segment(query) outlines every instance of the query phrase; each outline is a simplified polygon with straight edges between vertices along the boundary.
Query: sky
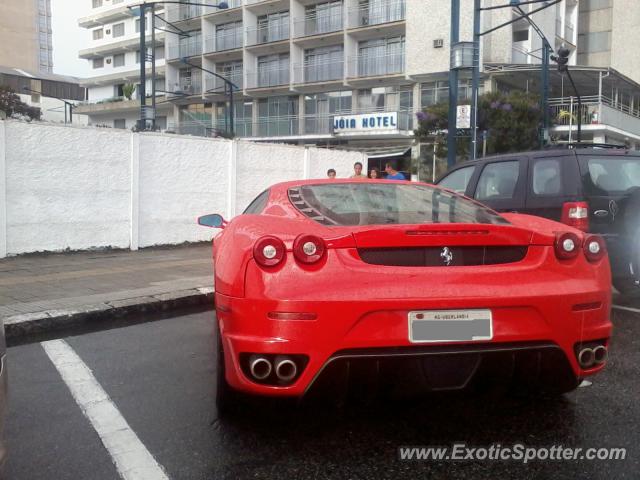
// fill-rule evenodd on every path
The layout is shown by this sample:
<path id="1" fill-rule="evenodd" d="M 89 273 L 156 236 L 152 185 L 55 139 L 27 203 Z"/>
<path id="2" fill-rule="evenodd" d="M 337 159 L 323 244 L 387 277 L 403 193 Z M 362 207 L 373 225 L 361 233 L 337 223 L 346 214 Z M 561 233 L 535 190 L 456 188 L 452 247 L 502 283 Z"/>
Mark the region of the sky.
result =
<path id="1" fill-rule="evenodd" d="M 89 62 L 78 58 L 78 51 L 86 47 L 88 38 L 86 30 L 79 27 L 77 23 L 79 17 L 86 15 L 85 5 L 91 4 L 88 0 L 51 0 L 52 15 L 53 51 L 54 73 L 85 78 L 89 75 Z"/>

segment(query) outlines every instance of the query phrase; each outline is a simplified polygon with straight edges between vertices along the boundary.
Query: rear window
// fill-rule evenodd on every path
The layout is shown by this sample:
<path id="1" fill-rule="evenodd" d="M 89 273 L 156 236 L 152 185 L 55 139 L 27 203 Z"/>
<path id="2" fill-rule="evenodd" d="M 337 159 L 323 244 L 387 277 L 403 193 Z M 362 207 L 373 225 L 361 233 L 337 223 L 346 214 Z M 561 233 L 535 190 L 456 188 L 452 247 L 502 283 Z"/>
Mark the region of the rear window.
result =
<path id="1" fill-rule="evenodd" d="M 377 183 L 347 183 L 308 185 L 290 188 L 289 197 L 292 203 L 301 213 L 322 224 L 350 226 L 359 225 L 394 224 L 468 223 L 501 224 L 509 224 L 506 220 L 490 209 L 463 197 L 438 188 L 421 185 L 396 184 L 389 182 Z"/>
<path id="2" fill-rule="evenodd" d="M 640 186 L 640 157 L 612 157 L 589 157 L 581 159 L 581 167 L 583 178 L 583 182 L 586 192 L 595 195 L 605 195 L 613 193 L 623 193 L 632 188 Z"/>

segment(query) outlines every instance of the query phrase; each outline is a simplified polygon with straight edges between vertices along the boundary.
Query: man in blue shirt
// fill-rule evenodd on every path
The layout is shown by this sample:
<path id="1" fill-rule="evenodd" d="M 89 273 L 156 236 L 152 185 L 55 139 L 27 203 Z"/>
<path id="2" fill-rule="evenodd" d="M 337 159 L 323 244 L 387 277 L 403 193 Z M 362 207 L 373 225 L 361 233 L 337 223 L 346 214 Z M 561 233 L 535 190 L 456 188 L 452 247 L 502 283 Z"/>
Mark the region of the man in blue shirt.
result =
<path id="1" fill-rule="evenodd" d="M 389 180 L 406 180 L 405 176 L 401 173 L 396 170 L 395 166 L 392 162 L 388 162 L 385 167 L 385 171 L 387 174 L 386 179 Z"/>

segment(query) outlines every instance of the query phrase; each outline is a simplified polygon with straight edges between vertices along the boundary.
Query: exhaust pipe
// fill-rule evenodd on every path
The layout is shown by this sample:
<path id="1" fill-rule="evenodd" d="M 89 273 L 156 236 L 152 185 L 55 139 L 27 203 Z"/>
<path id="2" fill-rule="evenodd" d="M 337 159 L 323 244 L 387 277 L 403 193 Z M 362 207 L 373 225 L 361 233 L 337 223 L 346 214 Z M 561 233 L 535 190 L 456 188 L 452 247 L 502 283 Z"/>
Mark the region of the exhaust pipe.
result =
<path id="1" fill-rule="evenodd" d="M 288 382 L 292 380 L 296 377 L 297 371 L 297 366 L 295 362 L 289 358 L 285 356 L 278 356 L 275 360 L 275 373 L 279 380 L 283 381 Z"/>
<path id="2" fill-rule="evenodd" d="M 601 364 L 605 363 L 608 357 L 608 351 L 606 347 L 602 345 L 598 346 L 593 349 L 594 355 L 594 362 L 597 364 Z"/>
<path id="3" fill-rule="evenodd" d="M 254 355 L 250 357 L 249 363 L 251 375 L 258 380 L 265 380 L 271 374 L 272 370 L 272 365 L 270 361 L 266 358 L 262 356 Z"/>
<path id="4" fill-rule="evenodd" d="M 595 358 L 595 354 L 593 349 L 589 348 L 583 348 L 578 355 L 578 361 L 581 367 L 581 368 L 585 369 L 589 368 L 594 365 Z"/>

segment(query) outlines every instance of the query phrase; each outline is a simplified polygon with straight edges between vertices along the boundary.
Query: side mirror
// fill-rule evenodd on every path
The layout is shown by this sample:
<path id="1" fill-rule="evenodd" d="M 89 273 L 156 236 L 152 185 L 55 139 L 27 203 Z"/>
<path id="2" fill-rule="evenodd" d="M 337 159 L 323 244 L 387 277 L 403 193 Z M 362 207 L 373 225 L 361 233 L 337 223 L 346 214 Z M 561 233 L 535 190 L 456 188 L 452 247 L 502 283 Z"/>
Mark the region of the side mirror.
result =
<path id="1" fill-rule="evenodd" d="M 198 218 L 198 224 L 202 226 L 213 228 L 223 228 L 228 224 L 221 215 L 217 214 L 208 214 L 210 215 L 205 215 Z"/>

